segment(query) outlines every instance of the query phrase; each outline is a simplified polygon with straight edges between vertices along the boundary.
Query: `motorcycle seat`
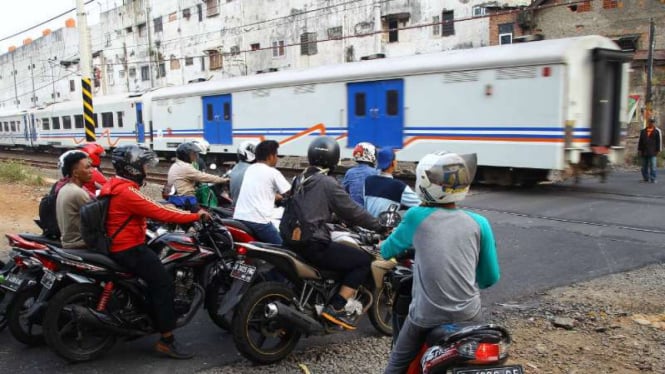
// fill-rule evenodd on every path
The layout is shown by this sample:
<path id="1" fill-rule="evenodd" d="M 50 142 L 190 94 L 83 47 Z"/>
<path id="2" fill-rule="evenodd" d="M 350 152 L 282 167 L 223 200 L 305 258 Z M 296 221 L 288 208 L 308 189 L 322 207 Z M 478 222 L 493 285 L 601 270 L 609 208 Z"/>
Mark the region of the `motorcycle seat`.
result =
<path id="1" fill-rule="evenodd" d="M 231 219 L 222 219 L 222 224 L 226 226 L 233 227 L 243 231 L 254 237 L 256 237 L 255 233 L 253 231 L 250 227 L 239 221 Z"/>
<path id="2" fill-rule="evenodd" d="M 448 323 L 437 326 L 427 335 L 426 341 L 429 346 L 436 345 L 442 342 L 446 342 L 452 338 L 454 338 L 457 333 L 460 337 L 464 335 L 459 334 L 462 330 L 466 330 L 470 331 L 475 330 L 483 330 L 488 328 L 487 324 L 476 322 L 462 322 L 458 323 Z"/>
<path id="3" fill-rule="evenodd" d="M 24 239 L 27 240 L 43 244 L 59 247 L 61 246 L 61 242 L 58 240 L 50 239 L 41 235 L 36 234 L 24 233 L 20 233 L 19 236 Z"/>
<path id="4" fill-rule="evenodd" d="M 116 272 L 125 273 L 132 273 L 125 268 L 106 255 L 96 252 L 91 251 L 84 249 L 63 249 L 59 248 L 55 250 L 60 253 L 66 257 L 71 256 L 75 256 L 81 258 L 84 262 L 89 263 L 95 265 L 99 265 L 109 269 Z"/>
<path id="5" fill-rule="evenodd" d="M 307 263 L 307 262 L 304 258 L 294 251 L 291 250 L 283 246 L 275 244 L 270 243 L 258 242 L 251 242 L 252 245 L 263 248 L 277 250 L 295 258 L 299 260 L 300 261 Z"/>
<path id="6" fill-rule="evenodd" d="M 208 207 L 210 208 L 206 208 L 222 217 L 223 218 L 231 218 L 233 215 L 233 211 L 231 208 L 217 207 Z"/>

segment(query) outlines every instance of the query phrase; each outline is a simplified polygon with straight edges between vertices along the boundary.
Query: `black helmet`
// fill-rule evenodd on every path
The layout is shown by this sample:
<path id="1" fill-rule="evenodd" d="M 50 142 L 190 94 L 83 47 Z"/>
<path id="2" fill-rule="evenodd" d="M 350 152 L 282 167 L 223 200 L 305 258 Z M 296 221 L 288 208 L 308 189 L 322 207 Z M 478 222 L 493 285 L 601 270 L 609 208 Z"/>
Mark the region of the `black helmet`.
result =
<path id="1" fill-rule="evenodd" d="M 191 153 L 198 155 L 200 149 L 196 143 L 190 142 L 186 142 L 179 145 L 176 150 L 176 156 L 178 159 L 188 163 L 195 161 L 191 157 Z"/>
<path id="2" fill-rule="evenodd" d="M 315 166 L 332 169 L 336 166 L 339 161 L 340 155 L 340 148 L 337 142 L 333 138 L 324 136 L 319 136 L 310 143 L 308 150 L 308 161 L 311 166 Z"/>
<path id="3" fill-rule="evenodd" d="M 135 145 L 137 144 L 125 144 L 118 147 L 113 150 L 111 160 L 118 176 L 131 180 L 142 185 L 146 176 L 144 165 L 154 167 L 159 161 L 155 153 L 146 147 Z"/>

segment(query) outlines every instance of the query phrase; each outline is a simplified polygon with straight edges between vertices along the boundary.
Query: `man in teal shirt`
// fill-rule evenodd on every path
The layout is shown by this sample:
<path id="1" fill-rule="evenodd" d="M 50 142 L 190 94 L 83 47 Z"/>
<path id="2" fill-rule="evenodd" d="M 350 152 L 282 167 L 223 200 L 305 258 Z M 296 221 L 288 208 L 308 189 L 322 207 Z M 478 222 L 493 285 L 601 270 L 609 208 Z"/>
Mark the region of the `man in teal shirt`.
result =
<path id="1" fill-rule="evenodd" d="M 499 269 L 493 233 L 488 220 L 483 216 L 457 208 L 456 203 L 464 199 L 474 176 L 476 167 L 475 154 L 462 156 L 452 153 L 439 152 L 425 156 L 416 167 L 416 192 L 424 204 L 408 210 L 400 226 L 381 244 L 381 255 L 387 260 L 411 248 L 415 249 L 415 257 L 412 296 L 409 313 L 393 348 L 385 373 L 404 373 L 417 354 L 430 331 L 441 324 L 477 320 L 481 318 L 481 303 L 479 289 L 489 287 L 499 280 Z"/>

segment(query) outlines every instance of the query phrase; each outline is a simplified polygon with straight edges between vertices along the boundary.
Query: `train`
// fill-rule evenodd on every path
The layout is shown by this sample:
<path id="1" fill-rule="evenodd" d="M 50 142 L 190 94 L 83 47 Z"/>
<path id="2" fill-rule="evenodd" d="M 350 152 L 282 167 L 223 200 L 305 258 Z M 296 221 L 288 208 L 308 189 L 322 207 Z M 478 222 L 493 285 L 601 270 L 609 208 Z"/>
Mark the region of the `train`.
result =
<path id="1" fill-rule="evenodd" d="M 145 144 L 164 157 L 172 154 L 181 142 L 204 138 L 211 145 L 208 157 L 217 162 L 233 159 L 238 145 L 243 141 L 273 139 L 280 142 L 280 155 L 305 156 L 311 137 L 321 135 L 332 136 L 340 143 L 343 158 L 349 158 L 355 144 L 362 141 L 396 149 L 399 162 L 416 162 L 427 153 L 440 150 L 462 153 L 478 153 L 479 178 L 486 181 L 504 183 L 532 183 L 547 179 L 551 170 L 606 170 L 609 164 L 622 162 L 624 150 L 623 133 L 627 125 L 628 67 L 633 55 L 623 51 L 610 39 L 600 36 L 584 36 L 389 58 L 382 58 L 296 70 L 281 71 L 160 88 L 148 92 L 94 98 L 97 142 L 108 149 L 127 142 Z M 0 147 L 14 147 L 66 149 L 85 142 L 81 101 L 58 103 L 25 111 L 0 113 Z"/>

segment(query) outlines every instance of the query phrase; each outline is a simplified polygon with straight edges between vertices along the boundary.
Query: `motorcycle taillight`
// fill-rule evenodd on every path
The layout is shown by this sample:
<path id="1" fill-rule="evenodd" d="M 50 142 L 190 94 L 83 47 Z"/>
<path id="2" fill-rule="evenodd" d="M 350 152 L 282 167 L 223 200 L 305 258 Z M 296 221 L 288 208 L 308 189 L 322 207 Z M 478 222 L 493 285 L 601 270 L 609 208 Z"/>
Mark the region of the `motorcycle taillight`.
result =
<path id="1" fill-rule="evenodd" d="M 26 268 L 26 264 L 24 262 L 22 257 L 18 255 L 13 258 L 16 267 L 21 268 L 21 269 Z"/>
<path id="2" fill-rule="evenodd" d="M 483 364 L 492 363 L 496 362 L 500 360 L 501 352 L 501 347 L 499 343 L 479 343 L 476 348 L 475 355 L 475 359 L 471 361 L 472 363 Z"/>
<path id="3" fill-rule="evenodd" d="M 55 262 L 43 256 L 41 256 L 37 255 L 38 260 L 40 261 L 45 268 L 49 270 L 54 272 L 58 270 L 58 264 Z"/>

